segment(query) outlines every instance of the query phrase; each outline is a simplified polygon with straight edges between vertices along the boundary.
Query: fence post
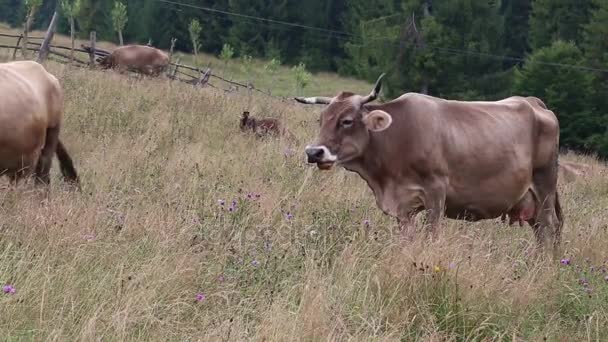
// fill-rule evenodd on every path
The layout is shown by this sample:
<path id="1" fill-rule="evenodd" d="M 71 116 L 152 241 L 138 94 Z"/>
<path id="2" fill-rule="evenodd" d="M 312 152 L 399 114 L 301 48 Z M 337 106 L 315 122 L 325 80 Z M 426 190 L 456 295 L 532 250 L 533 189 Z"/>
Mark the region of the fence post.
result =
<path id="1" fill-rule="evenodd" d="M 175 64 L 175 68 L 173 70 L 171 77 L 171 79 L 175 79 L 176 77 L 177 72 L 179 67 L 180 62 L 180 58 L 178 57 Z"/>
<path id="2" fill-rule="evenodd" d="M 40 48 L 37 60 L 38 63 L 43 63 L 48 56 L 50 48 L 50 44 L 52 40 L 54 35 L 58 17 L 58 13 L 56 10 L 53 15 L 43 41 Z"/>
<path id="3" fill-rule="evenodd" d="M 95 65 L 95 55 L 96 35 L 96 31 L 91 31 L 90 34 L 90 55 L 89 53 L 90 61 L 90 66 L 92 69 Z"/>
<path id="4" fill-rule="evenodd" d="M 21 33 L 18 39 L 17 43 L 13 52 L 13 54 L 12 59 L 14 60 L 16 59 L 16 55 L 17 51 L 20 47 L 20 44 L 23 37 L 23 33 L 22 35 Z"/>
<path id="5" fill-rule="evenodd" d="M 172 61 L 172 58 L 175 45 L 177 39 L 175 38 L 171 38 L 171 43 L 169 53 L 169 66 L 167 69 L 167 77 L 171 77 L 171 70 L 170 65 Z"/>

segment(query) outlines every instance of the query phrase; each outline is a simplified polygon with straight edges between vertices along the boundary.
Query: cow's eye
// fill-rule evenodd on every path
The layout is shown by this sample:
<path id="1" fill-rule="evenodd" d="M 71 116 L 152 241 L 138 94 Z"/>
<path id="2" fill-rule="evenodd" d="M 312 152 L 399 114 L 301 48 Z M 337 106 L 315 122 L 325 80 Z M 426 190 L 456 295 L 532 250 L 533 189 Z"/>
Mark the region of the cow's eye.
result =
<path id="1" fill-rule="evenodd" d="M 341 126 L 345 128 L 348 128 L 352 126 L 353 124 L 353 120 L 351 119 L 343 119 L 341 122 Z"/>

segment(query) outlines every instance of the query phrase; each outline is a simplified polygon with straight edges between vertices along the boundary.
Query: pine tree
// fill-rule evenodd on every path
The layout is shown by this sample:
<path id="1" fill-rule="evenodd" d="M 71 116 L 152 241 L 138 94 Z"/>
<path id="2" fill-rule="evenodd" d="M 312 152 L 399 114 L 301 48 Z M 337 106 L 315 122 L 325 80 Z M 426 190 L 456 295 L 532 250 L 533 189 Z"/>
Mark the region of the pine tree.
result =
<path id="1" fill-rule="evenodd" d="M 529 51 L 528 39 L 529 29 L 529 20 L 531 9 L 531 0 L 503 0 L 501 12 L 504 16 L 505 26 L 504 37 L 504 41 L 505 53 L 511 56 L 524 57 Z M 511 66 L 515 63 L 511 61 L 506 61 L 505 64 L 507 67 Z"/>
<path id="2" fill-rule="evenodd" d="M 91 31 L 96 31 L 97 40 L 103 40 L 112 41 L 114 37 L 114 34 L 112 26 L 111 13 L 113 2 L 112 0 L 82 0 L 81 5 L 81 10 L 77 18 L 80 29 L 80 37 L 86 39 Z"/>
<path id="3" fill-rule="evenodd" d="M 589 96 L 592 83 L 592 77 L 590 73 L 584 70 L 573 68 L 559 68 L 544 63 L 558 63 L 579 66 L 585 62 L 580 50 L 574 43 L 558 40 L 550 46 L 539 49 L 530 56 L 524 66 L 516 72 L 514 90 L 516 94 L 526 96 L 534 96 L 540 98 L 558 117 L 560 124 L 560 141 L 563 146 L 581 150 L 589 147 L 590 140 L 594 135 L 606 133 L 606 126 L 601 125 L 602 119 L 589 108 Z"/>
<path id="4" fill-rule="evenodd" d="M 594 0 L 594 9 L 591 15 L 590 22 L 584 26 L 584 40 L 582 45 L 585 52 L 585 58 L 589 66 L 600 69 L 608 70 L 608 0 Z M 608 92 L 608 72 L 601 73 L 599 72 L 595 74 L 593 91 L 594 89 L 594 104 L 597 109 L 608 107 L 608 99 L 606 95 Z"/>
<path id="5" fill-rule="evenodd" d="M 583 26 L 588 20 L 591 3 L 592 0 L 535 0 L 532 4 L 532 11 L 530 21 L 530 45 L 533 50 L 551 45 L 554 41 L 559 40 L 579 42 L 582 41 Z"/>

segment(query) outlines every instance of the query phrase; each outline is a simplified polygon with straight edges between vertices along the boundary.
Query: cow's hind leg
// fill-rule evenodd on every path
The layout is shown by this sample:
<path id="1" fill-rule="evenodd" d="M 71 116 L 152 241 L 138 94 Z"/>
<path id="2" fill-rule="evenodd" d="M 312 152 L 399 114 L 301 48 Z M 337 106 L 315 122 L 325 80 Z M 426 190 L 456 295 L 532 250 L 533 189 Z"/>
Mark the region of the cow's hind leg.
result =
<path id="1" fill-rule="evenodd" d="M 534 187 L 537 195 L 536 204 L 538 209 L 534 218 L 528 221 L 534 231 L 535 236 L 539 247 L 543 248 L 547 246 L 553 245 L 554 257 L 556 251 L 555 246 L 558 245 L 558 241 L 561 235 L 562 220 L 561 217 L 561 209 L 558 209 L 559 203 L 557 196 L 557 168 L 552 165 L 541 169 L 534 170 L 533 179 Z M 553 243 L 550 243 L 549 238 L 553 239 Z"/>
<path id="2" fill-rule="evenodd" d="M 46 138 L 44 146 L 41 152 L 36 165 L 35 175 L 35 179 L 38 184 L 50 184 L 50 171 L 52 164 L 52 162 L 59 139 L 59 127 L 52 128 L 48 128 L 46 134 Z"/>

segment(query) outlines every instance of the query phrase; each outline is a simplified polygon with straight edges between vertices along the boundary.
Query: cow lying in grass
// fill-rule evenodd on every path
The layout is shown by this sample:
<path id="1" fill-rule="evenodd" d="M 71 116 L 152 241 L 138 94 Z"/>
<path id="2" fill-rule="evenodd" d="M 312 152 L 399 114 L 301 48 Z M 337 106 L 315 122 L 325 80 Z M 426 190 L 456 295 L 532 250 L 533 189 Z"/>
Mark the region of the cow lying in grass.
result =
<path id="1" fill-rule="evenodd" d="M 272 118 L 266 118 L 258 119 L 251 116 L 249 111 L 244 111 L 240 120 L 240 129 L 244 132 L 249 130 L 255 133 L 259 137 L 267 136 L 272 135 L 276 136 L 283 135 L 291 136 L 291 134 L 286 128 L 278 119 Z"/>

